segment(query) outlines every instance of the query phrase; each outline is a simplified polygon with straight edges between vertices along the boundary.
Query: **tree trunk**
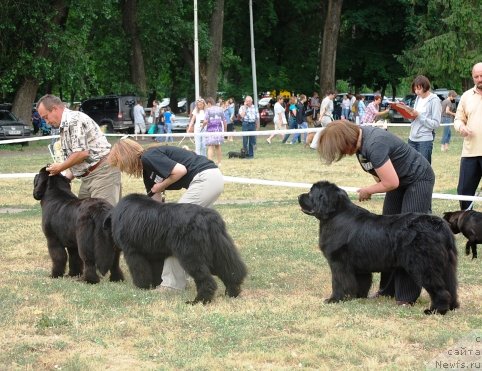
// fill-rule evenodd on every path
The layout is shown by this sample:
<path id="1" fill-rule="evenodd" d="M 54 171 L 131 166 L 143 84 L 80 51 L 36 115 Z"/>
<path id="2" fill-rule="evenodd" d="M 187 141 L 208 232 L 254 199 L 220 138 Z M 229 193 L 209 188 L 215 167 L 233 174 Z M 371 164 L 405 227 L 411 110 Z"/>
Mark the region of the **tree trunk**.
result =
<path id="1" fill-rule="evenodd" d="M 216 98 L 218 87 L 219 70 L 222 56 L 223 34 L 224 12 L 224 0 L 216 0 L 215 10 L 211 17 L 210 32 L 210 38 L 212 45 L 207 60 L 207 64 L 204 78 L 206 79 L 205 84 L 206 88 L 204 96 Z"/>
<path id="2" fill-rule="evenodd" d="M 340 27 L 340 20 L 343 0 L 329 0 L 328 5 L 328 9 L 325 20 L 320 65 L 320 96 L 324 96 L 327 90 L 334 90 L 336 85 L 335 74 L 336 60 L 337 44 Z"/>
<path id="3" fill-rule="evenodd" d="M 131 81 L 136 87 L 140 96 L 144 98 L 147 96 L 147 87 L 141 42 L 137 25 L 137 0 L 121 0 L 122 21 L 123 29 L 131 43 L 127 44 L 130 45 L 130 67 Z"/>
<path id="4" fill-rule="evenodd" d="M 28 71 L 25 75 L 24 80 L 16 92 L 12 105 L 12 112 L 18 117 L 26 124 L 30 126 L 32 114 L 32 102 L 35 102 L 39 86 L 38 80 L 30 75 L 29 76 Z M 51 21 L 52 24 L 63 28 L 67 19 L 68 12 L 68 8 L 66 5 L 64 0 L 56 0 L 52 6 L 52 11 L 55 15 Z M 45 42 L 40 48 L 33 53 L 35 58 L 48 58 L 51 51 Z M 48 32 L 51 30 L 44 30 L 43 32 Z"/>

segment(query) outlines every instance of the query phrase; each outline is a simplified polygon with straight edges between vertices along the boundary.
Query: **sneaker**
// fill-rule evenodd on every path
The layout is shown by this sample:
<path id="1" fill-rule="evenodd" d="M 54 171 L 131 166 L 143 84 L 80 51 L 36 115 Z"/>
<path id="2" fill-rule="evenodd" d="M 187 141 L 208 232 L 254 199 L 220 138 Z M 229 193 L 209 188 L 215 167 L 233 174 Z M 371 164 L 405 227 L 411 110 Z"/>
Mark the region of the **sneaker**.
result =
<path id="1" fill-rule="evenodd" d="M 396 303 L 398 306 L 409 307 L 407 306 L 412 306 L 415 304 L 412 302 L 397 300 Z"/>
<path id="2" fill-rule="evenodd" d="M 289 142 L 285 142 L 285 144 L 291 145 L 293 143 Z"/>
<path id="3" fill-rule="evenodd" d="M 271 140 L 272 139 L 268 138 L 265 140 L 270 144 L 271 144 Z"/>

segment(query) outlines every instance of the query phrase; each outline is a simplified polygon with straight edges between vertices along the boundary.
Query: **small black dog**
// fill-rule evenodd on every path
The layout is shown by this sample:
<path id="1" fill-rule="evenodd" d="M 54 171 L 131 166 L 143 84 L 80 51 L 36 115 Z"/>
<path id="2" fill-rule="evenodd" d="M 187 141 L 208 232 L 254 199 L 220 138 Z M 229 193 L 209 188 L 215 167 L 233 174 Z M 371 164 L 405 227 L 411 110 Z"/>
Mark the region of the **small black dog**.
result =
<path id="1" fill-rule="evenodd" d="M 477 243 L 482 243 L 482 213 L 471 210 L 463 211 L 447 212 L 443 213 L 443 219 L 447 221 L 451 229 L 454 234 L 462 233 L 468 240 L 466 244 L 466 248 L 465 252 L 468 256 L 472 250 L 472 259 L 477 259 Z"/>
<path id="2" fill-rule="evenodd" d="M 246 156 L 247 154 L 245 149 L 243 148 L 241 148 L 241 150 L 239 152 L 231 151 L 228 152 L 228 158 L 246 158 Z"/>

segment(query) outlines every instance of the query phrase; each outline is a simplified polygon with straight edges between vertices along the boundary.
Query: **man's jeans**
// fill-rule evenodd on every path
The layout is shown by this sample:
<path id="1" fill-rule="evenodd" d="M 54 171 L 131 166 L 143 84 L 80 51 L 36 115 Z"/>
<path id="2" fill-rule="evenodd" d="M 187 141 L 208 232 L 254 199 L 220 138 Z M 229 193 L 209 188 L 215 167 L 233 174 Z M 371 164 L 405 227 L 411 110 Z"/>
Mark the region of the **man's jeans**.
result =
<path id="1" fill-rule="evenodd" d="M 243 136 L 243 147 L 246 151 L 247 154 L 247 158 L 253 158 L 254 156 L 254 146 L 256 143 L 256 137 L 254 136 Z M 247 122 L 243 121 L 242 124 L 242 131 L 255 131 L 255 122 Z"/>
<path id="2" fill-rule="evenodd" d="M 429 141 L 414 142 L 409 139 L 408 144 L 418 152 L 422 154 L 423 157 L 427 159 L 427 161 L 431 164 L 432 151 L 433 147 L 433 140 Z"/>

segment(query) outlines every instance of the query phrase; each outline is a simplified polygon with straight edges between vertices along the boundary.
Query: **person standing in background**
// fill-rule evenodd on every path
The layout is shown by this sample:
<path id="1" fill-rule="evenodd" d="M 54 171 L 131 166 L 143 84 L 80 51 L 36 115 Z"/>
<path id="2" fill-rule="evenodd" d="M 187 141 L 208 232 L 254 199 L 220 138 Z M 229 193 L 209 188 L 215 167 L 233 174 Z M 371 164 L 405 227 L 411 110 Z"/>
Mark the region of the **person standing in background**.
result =
<path id="1" fill-rule="evenodd" d="M 341 118 L 344 119 L 349 120 L 351 104 L 351 101 L 348 95 L 344 95 L 342 102 L 342 107 Z"/>
<path id="2" fill-rule="evenodd" d="M 412 120 L 408 144 L 419 152 L 431 163 L 434 137 L 435 131 L 440 125 L 442 109 L 441 103 L 439 97 L 430 91 L 430 82 L 428 78 L 422 75 L 418 75 L 412 82 L 412 90 L 417 96 L 412 113 L 415 118 Z"/>
<path id="3" fill-rule="evenodd" d="M 227 98 L 229 99 L 225 101 L 224 110 L 224 114 L 227 125 L 227 132 L 233 132 L 234 130 L 234 114 L 235 110 L 234 106 L 234 102 L 233 98 Z M 227 140 L 231 142 L 233 141 L 233 136 L 229 136 L 228 135 Z"/>
<path id="4" fill-rule="evenodd" d="M 326 95 L 321 104 L 320 113 L 320 118 L 321 126 L 326 127 L 329 123 L 333 121 L 333 115 L 334 105 L 333 101 L 336 95 L 336 91 L 328 90 Z M 321 131 L 316 132 L 310 145 L 310 149 L 317 149 L 319 140 L 321 133 Z"/>
<path id="5" fill-rule="evenodd" d="M 447 97 L 442 103 L 442 107 L 441 124 L 451 124 L 454 122 L 455 112 L 455 99 L 457 95 L 456 91 L 450 90 Z M 448 151 L 451 138 L 451 125 L 447 125 L 443 127 L 443 133 L 441 141 L 441 151 L 444 152 Z"/>
<path id="6" fill-rule="evenodd" d="M 253 100 L 251 96 L 246 96 L 245 100 L 244 105 L 239 108 L 239 115 L 242 122 L 242 131 L 255 131 L 259 129 L 260 124 L 259 117 L 259 113 L 256 108 L 253 104 Z M 243 136 L 243 147 L 247 154 L 246 159 L 254 159 L 254 147 L 256 144 L 256 136 Z"/>
<path id="7" fill-rule="evenodd" d="M 374 101 L 368 104 L 367 108 L 366 106 L 366 111 L 360 123 L 360 124 L 364 124 L 375 123 L 378 118 L 378 117 L 383 115 L 388 114 L 389 110 L 388 108 L 381 112 L 379 112 L 380 103 L 382 102 L 382 99 L 380 95 L 376 94 L 374 97 Z"/>
<path id="8" fill-rule="evenodd" d="M 297 110 L 296 116 L 297 126 L 298 129 L 304 129 L 308 128 L 307 117 L 306 119 L 305 112 L 305 104 L 307 100 L 307 99 L 306 95 L 302 94 L 301 93 L 298 103 L 296 104 Z M 295 133 L 292 138 L 291 144 L 295 144 L 296 141 L 300 142 L 301 134 L 299 133 Z M 303 143 L 306 143 L 306 139 L 307 135 L 305 132 L 303 135 Z"/>
<path id="9" fill-rule="evenodd" d="M 284 100 L 283 96 L 279 95 L 278 94 L 277 101 L 274 105 L 274 114 L 273 121 L 275 130 L 286 130 L 287 125 L 287 121 L 285 113 Z M 275 137 L 276 133 L 272 133 L 271 136 L 266 139 L 269 144 L 271 144 L 271 140 Z M 280 132 L 280 135 L 282 140 L 285 136 L 281 133 Z"/>
<path id="10" fill-rule="evenodd" d="M 364 102 L 365 98 L 366 97 L 360 94 L 356 97 L 357 108 L 356 113 L 356 118 L 355 120 L 356 124 L 360 125 L 362 122 L 366 111 L 366 107 Z"/>
<path id="11" fill-rule="evenodd" d="M 205 137 L 198 134 L 204 131 L 205 107 L 205 100 L 199 97 L 196 101 L 196 107 L 192 110 L 190 122 L 188 128 L 187 132 L 193 132 L 198 135 L 194 135 L 195 145 L 195 151 L 197 155 L 206 156 L 206 152 Z"/>
<path id="12" fill-rule="evenodd" d="M 475 86 L 462 94 L 456 113 L 454 123 L 454 129 L 462 135 L 464 139 L 460 164 L 459 180 L 457 189 L 458 195 L 465 195 L 474 196 L 482 176 L 482 61 L 474 65 L 472 69 L 472 76 Z M 472 201 L 460 201 L 461 210 L 466 210 L 470 205 Z"/>
<path id="13" fill-rule="evenodd" d="M 297 97 L 295 96 L 291 96 L 289 100 L 288 113 L 288 129 L 292 130 L 293 129 L 297 129 L 297 118 L 296 120 L 298 110 L 297 103 Z M 292 142 L 288 142 L 288 138 L 289 138 L 291 134 L 287 132 L 284 136 L 282 143 L 288 144 L 292 144 Z"/>
<path id="14" fill-rule="evenodd" d="M 313 117 L 312 115 L 314 121 L 317 121 L 319 115 L 320 107 L 320 101 L 319 97 L 318 92 L 315 91 L 309 101 L 309 104 L 313 111 Z"/>
<path id="15" fill-rule="evenodd" d="M 167 106 L 164 113 L 163 114 L 163 124 L 165 133 L 170 134 L 172 133 L 172 123 L 175 117 L 171 111 L 169 106 Z M 168 142 L 173 142 L 173 137 L 169 135 L 170 136 L 166 136 L 165 140 L 166 144 Z M 159 137 L 155 139 L 159 142 L 164 142 L 163 137 Z"/>
<path id="16" fill-rule="evenodd" d="M 141 103 L 143 103 L 141 99 L 138 99 L 136 104 L 133 109 L 134 123 L 135 128 L 134 130 L 136 141 L 137 139 L 137 134 L 145 134 L 146 132 L 146 116 L 144 108 Z"/>
<path id="17" fill-rule="evenodd" d="M 206 100 L 205 116 L 203 125 L 208 133 L 220 133 L 220 135 L 210 135 L 205 138 L 206 145 L 208 150 L 208 159 L 214 162 L 214 153 L 216 153 L 217 161 L 217 166 L 220 167 L 222 158 L 221 146 L 224 142 L 224 134 L 227 130 L 227 125 L 225 120 L 223 107 L 216 105 L 214 99 L 209 96 Z"/>

